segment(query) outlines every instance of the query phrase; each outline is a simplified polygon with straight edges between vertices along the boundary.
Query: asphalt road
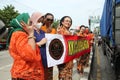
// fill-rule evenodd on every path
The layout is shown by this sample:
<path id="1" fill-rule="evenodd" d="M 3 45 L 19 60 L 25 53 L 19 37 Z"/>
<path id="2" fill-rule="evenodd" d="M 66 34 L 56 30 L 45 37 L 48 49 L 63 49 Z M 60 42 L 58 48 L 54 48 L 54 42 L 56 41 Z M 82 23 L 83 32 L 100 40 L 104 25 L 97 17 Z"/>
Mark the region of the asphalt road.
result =
<path id="1" fill-rule="evenodd" d="M 117 80 L 115 78 L 115 74 L 113 68 L 112 68 L 108 58 L 104 55 L 102 50 L 101 46 L 97 46 L 96 44 L 95 49 L 95 54 L 93 56 L 93 60 L 91 68 L 90 76 L 90 80 Z"/>
<path id="2" fill-rule="evenodd" d="M 0 80 L 10 80 L 10 70 L 12 63 L 12 59 L 9 54 L 8 50 L 4 50 L 6 51 L 0 51 Z"/>
<path id="3" fill-rule="evenodd" d="M 0 80 L 11 80 L 10 69 L 12 65 L 13 62 L 11 61 L 13 61 L 10 55 L 9 56 L 9 51 L 7 50 L 3 50 L 5 51 L 0 51 Z M 78 74 L 76 66 L 76 61 L 74 60 L 73 74 L 72 78 L 74 79 L 72 80 L 88 80 L 89 70 L 90 72 L 90 66 L 86 68 L 85 68 L 84 72 L 85 71 L 83 76 L 82 76 L 79 74 Z M 54 66 L 53 76 L 53 80 L 58 80 L 58 70 L 56 66 Z"/>

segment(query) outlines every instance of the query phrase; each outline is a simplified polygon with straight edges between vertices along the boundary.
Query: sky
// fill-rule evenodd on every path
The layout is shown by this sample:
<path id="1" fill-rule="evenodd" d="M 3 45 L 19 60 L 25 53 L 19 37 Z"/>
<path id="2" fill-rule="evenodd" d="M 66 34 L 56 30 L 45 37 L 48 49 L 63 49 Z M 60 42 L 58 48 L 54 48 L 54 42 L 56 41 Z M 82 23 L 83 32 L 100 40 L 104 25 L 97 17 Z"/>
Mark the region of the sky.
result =
<path id="1" fill-rule="evenodd" d="M 48 13 L 48 12 L 53 14 L 55 18 L 56 19 L 60 19 L 64 16 L 69 16 L 71 17 L 73 22 L 72 27 L 72 28 L 77 29 L 78 26 L 83 25 L 89 26 L 88 23 L 88 18 L 91 16 L 101 16 L 102 14 L 103 7 L 104 5 L 104 1 L 106 0 L 0 0 L 0 9 L 4 8 L 2 7 L 10 4 L 12 4 L 15 8 L 15 9 L 19 11 L 20 13 L 27 12 L 31 15 L 34 12 L 38 11 L 44 14 Z"/>

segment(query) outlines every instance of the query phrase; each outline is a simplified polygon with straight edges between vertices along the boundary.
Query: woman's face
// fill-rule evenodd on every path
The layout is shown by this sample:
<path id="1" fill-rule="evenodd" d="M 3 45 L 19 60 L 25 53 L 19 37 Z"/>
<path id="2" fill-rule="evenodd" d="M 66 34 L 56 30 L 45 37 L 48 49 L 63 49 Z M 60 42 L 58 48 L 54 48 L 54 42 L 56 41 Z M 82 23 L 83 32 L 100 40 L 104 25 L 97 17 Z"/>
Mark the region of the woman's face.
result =
<path id="1" fill-rule="evenodd" d="M 83 33 L 85 32 L 85 27 L 81 27 L 80 32 Z"/>
<path id="2" fill-rule="evenodd" d="M 37 20 L 36 24 L 35 24 L 31 21 L 29 21 L 29 26 L 32 26 L 32 24 L 35 29 L 36 28 L 40 29 L 43 24 L 44 20 L 44 17 L 43 16 L 41 17 Z M 33 24 L 34 24 L 34 25 L 33 25 Z"/>
<path id="3" fill-rule="evenodd" d="M 67 28 L 71 28 L 70 27 L 72 23 L 70 22 L 72 22 L 70 18 L 68 17 L 66 17 L 62 23 L 63 26 Z"/>
<path id="4" fill-rule="evenodd" d="M 45 19 L 45 24 L 50 25 L 52 24 L 54 19 L 53 20 L 53 16 L 49 15 L 47 15 Z"/>

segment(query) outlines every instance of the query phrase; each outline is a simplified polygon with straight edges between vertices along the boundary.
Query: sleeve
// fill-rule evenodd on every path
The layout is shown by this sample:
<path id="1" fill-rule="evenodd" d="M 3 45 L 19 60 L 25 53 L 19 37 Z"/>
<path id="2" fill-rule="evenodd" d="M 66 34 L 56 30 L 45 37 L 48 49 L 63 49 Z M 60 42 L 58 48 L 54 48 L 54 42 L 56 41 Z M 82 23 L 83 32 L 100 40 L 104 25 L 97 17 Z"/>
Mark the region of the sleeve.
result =
<path id="1" fill-rule="evenodd" d="M 13 37 L 14 35 L 16 40 L 14 41 L 16 41 L 15 44 L 16 50 L 21 58 L 22 58 L 27 61 L 36 61 L 34 60 L 39 61 L 40 59 L 40 52 L 38 47 L 36 44 L 36 50 L 31 49 L 33 48 L 28 44 L 28 38 L 26 37 L 28 37 L 26 33 L 24 32 L 18 32 L 17 34 L 13 34 Z"/>

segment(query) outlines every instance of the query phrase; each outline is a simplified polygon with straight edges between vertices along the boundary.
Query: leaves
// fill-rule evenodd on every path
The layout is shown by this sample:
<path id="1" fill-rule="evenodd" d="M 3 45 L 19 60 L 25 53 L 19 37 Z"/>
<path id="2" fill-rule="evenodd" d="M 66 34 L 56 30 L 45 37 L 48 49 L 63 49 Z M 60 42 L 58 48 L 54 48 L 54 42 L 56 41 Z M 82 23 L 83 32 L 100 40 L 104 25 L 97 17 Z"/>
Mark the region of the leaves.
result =
<path id="1" fill-rule="evenodd" d="M 57 29 L 57 28 L 59 24 L 59 22 L 60 20 L 55 19 L 52 25 L 53 28 Z"/>
<path id="2" fill-rule="evenodd" d="M 0 9 L 0 19 L 4 22 L 6 27 L 10 27 L 10 25 L 9 25 L 11 20 L 17 16 L 18 15 L 19 15 L 18 11 L 14 9 L 16 8 L 15 7 L 11 5 L 7 5 L 6 7 L 5 5 L 3 9 Z"/>

